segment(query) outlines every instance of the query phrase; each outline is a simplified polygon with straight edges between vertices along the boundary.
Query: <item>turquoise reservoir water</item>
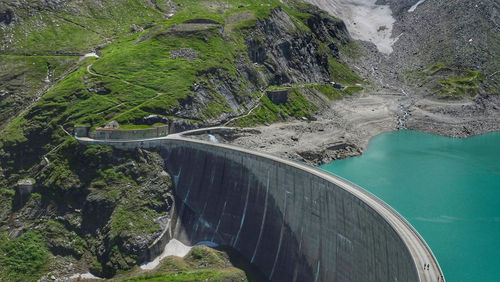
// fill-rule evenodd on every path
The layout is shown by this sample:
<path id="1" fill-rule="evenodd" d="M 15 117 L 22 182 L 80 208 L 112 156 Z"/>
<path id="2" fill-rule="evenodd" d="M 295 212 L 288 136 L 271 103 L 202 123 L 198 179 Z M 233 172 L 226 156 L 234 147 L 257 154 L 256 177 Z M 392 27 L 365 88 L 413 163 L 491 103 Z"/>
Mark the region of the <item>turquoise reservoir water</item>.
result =
<path id="1" fill-rule="evenodd" d="M 448 281 L 500 281 L 500 132 L 462 139 L 455 139 L 411 131 L 398 131 L 380 135 L 372 139 L 362 156 L 336 161 L 319 167 L 347 179 L 371 192 L 392 206 L 412 224 L 424 238 L 435 254 Z"/>

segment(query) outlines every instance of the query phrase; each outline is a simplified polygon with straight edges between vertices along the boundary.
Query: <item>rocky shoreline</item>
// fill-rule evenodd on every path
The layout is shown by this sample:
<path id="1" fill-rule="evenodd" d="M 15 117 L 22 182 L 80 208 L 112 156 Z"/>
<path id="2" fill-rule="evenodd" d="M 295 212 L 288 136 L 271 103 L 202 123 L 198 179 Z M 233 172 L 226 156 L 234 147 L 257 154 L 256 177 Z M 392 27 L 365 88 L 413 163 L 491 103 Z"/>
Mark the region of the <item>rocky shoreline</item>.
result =
<path id="1" fill-rule="evenodd" d="M 230 133 L 222 135 L 214 134 L 218 141 L 299 161 L 316 166 L 336 160 L 360 155 L 368 145 L 371 138 L 380 134 L 396 130 L 400 127 L 400 97 L 385 95 L 369 95 L 365 96 L 361 95 L 356 97 L 347 97 L 341 100 L 331 102 L 330 106 L 318 114 L 316 121 L 292 121 L 279 123 L 247 129 L 236 129 Z M 457 138 L 462 138 L 500 130 L 500 96 L 483 96 L 472 99 L 467 99 L 455 101 L 422 98 L 408 108 L 408 116 L 403 128 L 439 135 Z"/>

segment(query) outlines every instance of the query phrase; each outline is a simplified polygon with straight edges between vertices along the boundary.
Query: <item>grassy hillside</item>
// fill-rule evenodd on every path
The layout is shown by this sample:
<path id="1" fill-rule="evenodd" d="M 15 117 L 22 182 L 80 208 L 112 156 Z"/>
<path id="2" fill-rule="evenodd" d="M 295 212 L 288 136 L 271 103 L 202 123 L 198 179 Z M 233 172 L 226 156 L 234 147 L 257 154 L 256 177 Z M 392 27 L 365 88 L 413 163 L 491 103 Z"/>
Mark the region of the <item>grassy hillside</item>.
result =
<path id="1" fill-rule="evenodd" d="M 119 281 L 198 281 L 202 280 L 209 281 L 267 281 L 267 278 L 259 271 L 255 267 L 250 265 L 242 256 L 233 250 L 229 249 L 213 249 L 204 245 L 199 245 L 192 248 L 190 252 L 183 258 L 175 257 L 168 257 L 163 260 L 157 268 L 151 271 L 144 271 L 137 268 L 122 273 L 116 276 L 114 280 Z"/>
<path id="2" fill-rule="evenodd" d="M 405 74 L 405 79 L 408 84 L 416 86 L 425 86 L 432 90 L 434 95 L 441 98 L 452 98 L 457 99 L 465 97 L 473 97 L 484 92 L 483 87 L 486 79 L 480 71 L 469 70 L 465 71 L 458 68 L 449 67 L 442 63 L 438 63 L 428 67 L 420 71 L 410 71 Z"/>
<path id="3" fill-rule="evenodd" d="M 7 123 L 43 94 L 47 89 L 69 70 L 78 64 L 78 57 L 74 56 L 31 56 L 9 55 L 0 55 L 0 129 L 7 125 Z"/>
<path id="4" fill-rule="evenodd" d="M 326 48 L 324 43 L 308 27 L 312 18 L 318 22 L 339 25 L 336 21 L 327 17 L 311 7 L 300 5 L 292 9 L 278 1 L 263 1 L 213 1 L 200 3 L 196 1 L 181 1 L 175 5 L 179 11 L 168 19 L 161 17 L 161 22 L 143 31 L 126 34 L 100 50 L 100 59 L 88 58 L 80 61 L 83 66 L 69 74 L 52 88 L 21 117 L 14 120 L 2 131 L 0 144 L 5 156 L 6 150 L 16 152 L 10 156 L 11 169 L 26 169 L 39 159 L 33 152 L 47 151 L 51 144 L 56 145 L 60 143 L 59 138 L 64 135 L 59 126 L 69 129 L 76 124 L 102 125 L 114 119 L 123 124 L 142 124 L 146 116 L 157 115 L 166 121 L 180 119 L 208 124 L 216 124 L 247 111 L 249 103 L 255 99 L 257 91 L 275 83 L 282 83 L 283 79 L 293 82 L 319 82 L 333 78 L 352 83 L 358 82 L 346 67 L 335 59 L 335 47 Z M 291 41 L 305 40 L 310 53 L 303 54 L 321 60 L 313 64 L 316 72 L 307 73 L 309 68 L 301 69 L 295 65 L 303 59 L 302 53 L 289 59 L 288 65 L 281 65 L 282 47 L 273 45 L 257 48 L 268 48 L 266 61 L 254 63 L 249 56 L 248 38 L 251 34 L 256 44 L 266 44 L 258 37 L 265 36 L 266 25 L 275 25 L 284 31 L 283 38 Z M 294 111 L 301 116 L 308 116 L 308 104 L 303 100 L 298 101 L 297 107 L 304 107 L 304 111 Z M 299 52 L 305 46 L 289 46 L 291 52 Z M 66 8 L 48 9 L 47 13 L 64 12 Z M 343 45 L 340 39 L 326 37 L 337 45 Z M 27 21 L 18 23 L 13 29 L 26 27 Z M 295 115 L 277 115 L 275 120 Z M 124 1 L 125 7 L 134 1 Z M 136 21 L 133 13 L 129 21 Z M 34 142 L 35 136 L 43 136 Z M 84 12 L 89 7 L 83 4 Z M 275 82 L 277 73 L 279 80 Z"/>
<path id="5" fill-rule="evenodd" d="M 124 0 L 120 1 L 108 0 L 80 0 L 58 1 L 19 1 L 17 5 L 11 1 L 1 0 L 0 5 L 0 11 L 10 11 L 13 15 L 12 22 L 3 29 L 0 29 L 0 38 L 4 39 L 0 52 L 12 54 L 48 55 L 61 54 L 81 54 L 130 32 L 149 26 L 156 22 L 162 21 L 172 11 L 166 0 L 147 1 L 143 0 Z"/>

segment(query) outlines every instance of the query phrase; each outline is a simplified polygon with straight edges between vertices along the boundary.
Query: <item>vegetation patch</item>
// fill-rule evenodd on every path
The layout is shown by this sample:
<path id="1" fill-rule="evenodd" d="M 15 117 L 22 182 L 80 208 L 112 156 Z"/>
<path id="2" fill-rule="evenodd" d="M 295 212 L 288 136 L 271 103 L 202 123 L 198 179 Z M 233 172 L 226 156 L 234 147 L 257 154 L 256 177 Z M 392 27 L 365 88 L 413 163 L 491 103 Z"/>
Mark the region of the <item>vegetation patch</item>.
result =
<path id="1" fill-rule="evenodd" d="M 119 281 L 267 281 L 266 277 L 254 267 L 250 265 L 240 254 L 231 249 L 214 249 L 201 245 L 193 247 L 191 251 L 183 258 L 171 256 L 164 259 L 157 268 L 149 272 L 145 273 L 136 269 L 117 275 L 115 279 Z"/>
<path id="2" fill-rule="evenodd" d="M 331 57 L 330 56 L 328 60 L 329 62 L 329 68 L 331 77 L 331 81 L 333 81 L 346 85 L 354 85 L 358 83 L 363 83 L 364 81 L 359 76 L 354 73 L 344 64 L 338 61 L 338 59 Z"/>
<path id="3" fill-rule="evenodd" d="M 36 98 L 40 90 L 57 80 L 66 70 L 70 69 L 72 65 L 76 64 L 77 57 L 65 56 L 28 56 L 6 55 L 0 55 L 0 128 L 6 125 L 7 121 L 17 114 L 31 102 Z"/>
<path id="4" fill-rule="evenodd" d="M 473 97 L 480 93 L 480 82 L 482 81 L 483 77 L 479 71 L 467 71 L 465 76 L 459 77 L 449 78 L 444 80 L 440 80 L 439 82 L 441 86 L 439 96 L 444 97 L 458 97 L 469 96 Z"/>
<path id="5" fill-rule="evenodd" d="M 40 235 L 35 231 L 30 231 L 15 239 L 8 240 L 5 236 L 0 239 L 4 242 L 0 248 L 0 276 L 1 280 L 8 281 L 36 281 L 44 274 L 49 265 L 50 259 L 49 253 Z"/>
<path id="6" fill-rule="evenodd" d="M 410 71 L 406 73 L 405 78 L 409 84 L 420 86 L 427 85 L 434 90 L 433 94 L 438 97 L 445 98 L 454 98 L 473 97 L 481 93 L 483 90 L 482 83 L 483 85 L 484 76 L 479 71 L 473 70 L 462 70 L 450 67 L 442 63 L 438 63 L 420 71 Z"/>
<path id="7" fill-rule="evenodd" d="M 364 89 L 363 87 L 359 85 L 349 86 L 345 86 L 345 87 L 341 89 L 337 89 L 331 85 L 329 84 L 316 84 L 311 87 L 317 90 L 323 94 L 330 100 L 334 100 L 339 99 L 346 95 L 352 95 L 359 92 Z"/>
<path id="8" fill-rule="evenodd" d="M 144 207 L 124 206 L 116 209 L 113 215 L 112 220 L 112 235 L 117 236 L 124 232 L 128 234 L 135 234 L 139 233 L 150 234 L 161 230 L 159 224 L 155 223 L 155 219 L 162 215 L 148 208 Z"/>
<path id="9" fill-rule="evenodd" d="M 155 1 L 162 8 L 158 9 L 148 0 L 121 1 L 117 3 L 113 0 L 90 0 L 86 1 L 68 1 L 58 5 L 57 10 L 44 7 L 44 1 L 37 1 L 17 7 L 16 14 L 22 19 L 21 23 L 5 29 L 0 29 L 0 38 L 4 38 L 4 35 L 12 34 L 13 40 L 3 45 L 0 51 L 21 54 L 36 54 L 40 55 L 55 54 L 82 54 L 112 39 L 141 29 L 148 25 L 163 20 L 170 8 L 163 0 Z"/>
<path id="10" fill-rule="evenodd" d="M 50 220 L 45 223 L 43 231 L 44 240 L 53 254 L 62 255 L 70 255 L 78 259 L 82 257 L 86 252 L 88 248 L 87 244 L 83 238 L 79 236 L 76 232 L 67 230 L 65 226 L 61 222 Z"/>
<path id="11" fill-rule="evenodd" d="M 236 120 L 234 125 L 242 127 L 253 126 L 259 124 L 271 123 L 280 120 L 285 120 L 289 118 L 308 118 L 312 117 L 312 112 L 318 109 L 316 106 L 305 98 L 298 88 L 290 88 L 287 102 L 282 104 L 274 104 L 265 94 L 260 101 L 260 106 L 249 115 Z"/>

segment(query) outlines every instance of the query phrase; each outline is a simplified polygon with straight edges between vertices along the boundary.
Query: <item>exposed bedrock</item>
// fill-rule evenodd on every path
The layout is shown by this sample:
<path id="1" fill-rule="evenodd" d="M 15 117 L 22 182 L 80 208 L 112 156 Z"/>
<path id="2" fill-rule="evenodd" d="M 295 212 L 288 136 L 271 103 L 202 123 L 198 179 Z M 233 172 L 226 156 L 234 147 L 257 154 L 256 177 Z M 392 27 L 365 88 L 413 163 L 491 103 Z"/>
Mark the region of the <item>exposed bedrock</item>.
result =
<path id="1" fill-rule="evenodd" d="M 161 153 L 173 178 L 176 189 L 176 204 L 178 217 L 173 236 L 186 244 L 195 244 L 202 241 L 208 241 L 235 248 L 272 280 L 281 281 L 419 281 L 416 266 L 406 245 L 398 234 L 384 218 L 359 198 L 323 178 L 299 168 L 273 159 L 218 147 L 182 141 L 170 140 L 161 144 Z"/>

